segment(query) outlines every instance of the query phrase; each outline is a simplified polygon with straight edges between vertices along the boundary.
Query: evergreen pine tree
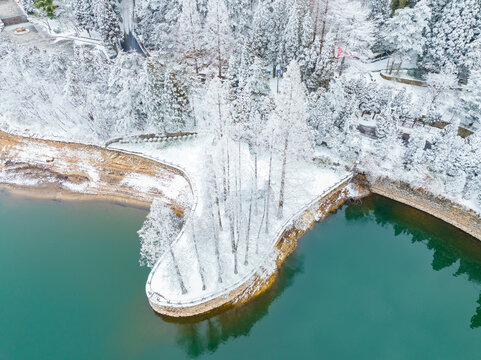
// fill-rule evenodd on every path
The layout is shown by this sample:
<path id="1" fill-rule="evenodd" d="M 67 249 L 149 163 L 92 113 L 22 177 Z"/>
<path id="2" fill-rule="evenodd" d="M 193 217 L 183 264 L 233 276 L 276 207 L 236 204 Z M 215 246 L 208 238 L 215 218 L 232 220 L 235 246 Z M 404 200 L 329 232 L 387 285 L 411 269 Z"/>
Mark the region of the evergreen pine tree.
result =
<path id="1" fill-rule="evenodd" d="M 105 44 L 115 50 L 117 50 L 117 46 L 121 38 L 121 33 L 120 28 L 119 21 L 109 0 L 94 0 L 95 4 L 94 8 L 96 13 L 96 27 L 100 34 Z"/>
<path id="2" fill-rule="evenodd" d="M 177 54 L 181 62 L 185 63 L 193 68 L 198 76 L 202 63 L 202 38 L 201 40 L 202 28 L 201 21 L 199 13 L 197 9 L 197 5 L 195 0 L 182 0 L 182 10 L 177 25 Z"/>
<path id="3" fill-rule="evenodd" d="M 223 69 L 227 64 L 230 50 L 233 43 L 232 34 L 227 13 L 227 9 L 224 0 L 209 0 L 208 5 L 208 11 L 206 19 L 204 41 L 209 64 L 215 66 L 218 78 L 223 78 Z"/>
<path id="4" fill-rule="evenodd" d="M 91 0 L 75 0 L 73 4 L 75 20 L 76 20 L 76 25 L 81 29 L 85 30 L 90 34 L 91 30 L 95 29 L 95 19 L 92 7 L 92 3 Z"/>
<path id="5" fill-rule="evenodd" d="M 456 68 L 458 73 L 462 75 L 469 61 L 469 52 L 471 49 L 470 45 L 479 37 L 479 31 L 481 24 L 480 4 L 478 0 L 431 0 L 431 6 L 433 14 L 427 34 L 423 57 L 421 61 L 422 66 L 427 70 L 437 72 L 449 66 Z"/>

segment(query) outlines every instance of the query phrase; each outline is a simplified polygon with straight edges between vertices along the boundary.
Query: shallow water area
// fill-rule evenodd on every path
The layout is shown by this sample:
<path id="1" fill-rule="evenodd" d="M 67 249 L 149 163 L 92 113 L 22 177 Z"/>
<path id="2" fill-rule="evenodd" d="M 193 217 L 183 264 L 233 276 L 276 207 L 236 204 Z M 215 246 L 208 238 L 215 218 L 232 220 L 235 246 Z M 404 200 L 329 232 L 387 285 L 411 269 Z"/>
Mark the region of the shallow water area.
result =
<path id="1" fill-rule="evenodd" d="M 63 202 L 28 199 L 0 193 L 0 359 L 244 359 L 248 358 L 307 359 L 322 357 L 334 359 L 406 359 L 410 358 L 461 359 L 478 359 L 481 355 L 481 243 L 437 219 L 390 200 L 375 196 L 347 205 L 318 224 L 301 239 L 299 247 L 281 269 L 279 279 L 269 291 L 249 304 L 208 318 L 177 321 L 160 317 L 151 310 L 144 291 L 149 270 L 138 266 L 139 246 L 137 233 L 146 215 L 146 211 L 112 204 L 92 202 Z"/>

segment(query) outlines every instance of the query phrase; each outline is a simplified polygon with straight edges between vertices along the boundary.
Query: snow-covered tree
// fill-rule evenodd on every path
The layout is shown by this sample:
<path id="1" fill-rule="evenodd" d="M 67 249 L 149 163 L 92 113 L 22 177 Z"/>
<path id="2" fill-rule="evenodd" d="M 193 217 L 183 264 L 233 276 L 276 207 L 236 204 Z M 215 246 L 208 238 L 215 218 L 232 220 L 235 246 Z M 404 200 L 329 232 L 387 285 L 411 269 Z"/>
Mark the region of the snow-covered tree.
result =
<path id="1" fill-rule="evenodd" d="M 229 117 L 228 101 L 227 99 L 228 93 L 226 88 L 228 84 L 226 83 L 223 84 L 220 79 L 216 77 L 209 82 L 205 95 L 202 102 L 202 107 L 204 111 L 201 121 L 199 121 L 199 130 L 201 133 L 212 134 L 219 139 L 225 136 L 229 122 L 228 115 Z"/>
<path id="2" fill-rule="evenodd" d="M 175 69 L 167 68 L 165 73 L 163 95 L 163 120 L 165 128 L 170 131 L 178 131 L 184 129 L 186 123 L 191 117 L 191 108 L 187 86 L 182 72 Z"/>
<path id="3" fill-rule="evenodd" d="M 369 20 L 371 20 L 376 28 L 376 38 L 375 49 L 377 50 L 382 48 L 382 39 L 381 34 L 385 33 L 385 27 L 389 18 L 391 14 L 390 0 L 371 0 L 370 3 L 371 10 L 369 14 Z"/>
<path id="4" fill-rule="evenodd" d="M 221 202 L 222 196 L 216 173 L 216 169 L 212 154 L 216 154 L 215 147 L 213 146 L 206 149 L 203 171 L 203 184 L 205 188 L 204 195 L 205 213 L 207 220 L 208 233 L 213 235 L 209 237 L 214 243 L 214 249 L 217 268 L 217 282 L 222 284 L 223 270 L 221 263 L 220 244 L 220 233 L 223 229 L 222 215 L 221 210 Z"/>
<path id="5" fill-rule="evenodd" d="M 342 76 L 338 81 L 331 83 L 328 90 L 322 88 L 309 96 L 309 124 L 315 131 L 315 139 L 317 144 L 328 147 L 336 156 L 342 156 L 350 166 L 352 162 L 357 157 L 359 148 L 359 134 L 356 128 L 357 124 L 357 110 L 359 107 L 358 100 L 355 94 L 347 92 L 349 81 Z"/>
<path id="6" fill-rule="evenodd" d="M 463 168 L 466 174 L 466 184 L 463 193 L 463 199 L 474 200 L 476 204 L 481 205 L 481 163 L 479 160 L 481 157 L 481 130 L 479 130 L 467 139 L 465 160 Z"/>
<path id="7" fill-rule="evenodd" d="M 33 14 L 34 12 L 34 1 L 32 0 L 22 0 L 21 3 L 24 9 L 27 14 Z"/>
<path id="8" fill-rule="evenodd" d="M 105 44 L 115 50 L 117 49 L 117 46 L 121 38 L 121 34 L 120 29 L 119 20 L 115 13 L 111 3 L 109 0 L 95 0 L 93 7 L 95 11 L 96 21 L 96 28 L 100 34 Z"/>
<path id="9" fill-rule="evenodd" d="M 141 255 L 140 264 L 150 267 L 153 267 L 157 260 L 165 253 L 169 253 L 171 257 L 179 285 L 183 294 L 187 293 L 176 259 L 173 247 L 173 243 L 182 226 L 182 222 L 180 218 L 159 199 L 155 199 L 152 203 L 150 211 L 142 227 L 138 232 L 141 242 L 141 248 L 140 253 Z"/>
<path id="10" fill-rule="evenodd" d="M 146 85 L 144 89 L 146 98 L 147 98 L 145 109 L 147 118 L 147 126 L 149 131 L 160 132 L 166 132 L 167 130 L 163 115 L 164 107 L 164 101 L 166 97 L 164 93 L 165 67 L 155 58 L 148 58 L 146 66 Z"/>
<path id="11" fill-rule="evenodd" d="M 260 58 L 256 57 L 250 69 L 250 75 L 246 82 L 246 86 L 242 90 L 234 103 L 235 109 L 235 116 L 239 124 L 238 129 L 239 137 L 249 145 L 250 152 L 254 157 L 254 194 L 257 194 L 258 186 L 258 158 L 265 141 L 263 137 L 266 121 L 273 106 L 270 96 L 269 79 L 265 69 L 265 62 Z M 255 210 L 257 213 L 257 205 L 255 202 Z"/>
<path id="12" fill-rule="evenodd" d="M 469 121 L 467 121 L 469 125 L 475 128 L 479 128 L 481 120 L 481 70 L 476 70 L 471 73 L 468 83 L 464 90 L 461 94 L 461 107 L 464 117 Z"/>
<path id="13" fill-rule="evenodd" d="M 384 107 L 376 118 L 376 135 L 377 139 L 374 143 L 374 155 L 376 163 L 376 168 L 369 168 L 369 171 L 385 176 L 394 171 L 402 164 L 404 147 L 401 141 L 396 119 L 389 107 Z"/>
<path id="14" fill-rule="evenodd" d="M 252 29 L 250 33 L 252 41 L 252 48 L 255 55 L 264 59 L 272 63 L 277 56 L 277 52 L 272 50 L 276 45 L 277 41 L 274 36 L 275 24 L 273 14 L 273 9 L 267 1 L 259 2 L 254 12 L 254 16 L 252 25 Z"/>
<path id="15" fill-rule="evenodd" d="M 163 57 L 168 57 L 173 55 L 177 49 L 177 24 L 181 11 L 181 2 L 178 0 L 135 0 L 136 28 L 136 33 L 142 37 L 144 45 L 150 50 L 156 52 Z"/>
<path id="16" fill-rule="evenodd" d="M 458 81 L 457 76 L 451 69 L 447 69 L 439 73 L 429 73 L 426 77 L 426 83 L 428 87 L 430 95 L 430 105 L 437 105 L 439 100 L 442 100 L 442 96 L 451 90 L 455 90 L 458 85 Z"/>
<path id="17" fill-rule="evenodd" d="M 425 137 L 421 134 L 412 134 L 409 139 L 406 150 L 404 156 L 404 163 L 405 167 L 408 171 L 413 170 L 415 171 L 420 164 L 424 161 L 426 141 Z"/>
<path id="18" fill-rule="evenodd" d="M 279 143 L 282 159 L 278 213 L 280 219 L 283 215 L 284 199 L 286 180 L 287 161 L 288 157 L 304 157 L 309 158 L 309 154 L 312 142 L 310 130 L 307 124 L 306 93 L 305 87 L 302 83 L 299 65 L 294 59 L 287 68 L 280 93 L 275 99 L 276 107 L 270 118 L 276 128 L 277 138 L 281 142 Z"/>
<path id="19" fill-rule="evenodd" d="M 224 0 L 209 0 L 208 5 L 208 11 L 205 24 L 205 33 L 204 37 L 205 43 L 205 48 L 209 64 L 215 66 L 217 70 L 217 76 L 222 79 L 223 75 L 223 69 L 227 64 L 230 50 L 233 44 L 233 39 L 226 7 Z"/>
<path id="20" fill-rule="evenodd" d="M 304 48 L 299 59 L 299 64 L 301 67 L 301 73 L 308 89 L 313 91 L 321 87 L 328 87 L 330 81 L 333 77 L 335 71 L 338 65 L 334 59 L 335 44 L 335 40 L 332 33 L 327 33 L 322 40 L 318 36 L 310 46 Z"/>
<path id="21" fill-rule="evenodd" d="M 228 12 L 232 29 L 236 39 L 246 35 L 250 27 L 251 21 L 252 12 L 253 0 L 226 0 L 226 5 Z"/>
<path id="22" fill-rule="evenodd" d="M 440 134 L 433 139 L 432 148 L 428 155 L 428 160 L 433 170 L 441 174 L 445 174 L 453 165 L 455 158 L 455 150 L 458 146 L 461 139 L 457 137 L 459 124 L 457 121 L 445 127 Z"/>
<path id="23" fill-rule="evenodd" d="M 454 66 L 459 74 L 465 71 L 465 67 L 468 61 L 471 45 L 479 36 L 479 29 L 481 25 L 480 7 L 481 5 L 478 0 L 431 0 L 432 17 L 426 37 L 426 42 L 424 48 L 424 53 L 420 64 L 427 70 L 436 72 L 448 66 Z"/>
<path id="24" fill-rule="evenodd" d="M 177 25 L 177 39 L 178 43 L 177 50 L 177 54 L 181 60 L 193 68 L 198 76 L 200 68 L 202 65 L 202 38 L 201 40 L 202 28 L 200 15 L 197 9 L 197 4 L 195 0 L 182 0 L 182 10 Z"/>
<path id="25" fill-rule="evenodd" d="M 250 112 L 252 113 L 256 111 L 263 115 L 266 115 L 266 104 L 267 98 L 270 94 L 271 88 L 270 90 L 269 79 L 266 70 L 266 63 L 262 58 L 256 57 L 255 58 L 249 69 L 249 76 L 246 80 L 246 88 L 249 95 L 246 101 L 251 101 L 250 108 Z"/>
<path id="26" fill-rule="evenodd" d="M 269 8 L 272 13 L 272 22 L 266 24 L 267 31 L 270 31 L 270 35 L 268 45 L 266 51 L 266 59 L 268 63 L 272 64 L 273 70 L 272 69 L 273 76 L 276 76 L 277 67 L 284 69 L 288 62 L 286 62 L 284 41 L 285 37 L 285 31 L 289 18 L 289 14 L 292 7 L 292 0 L 274 0 L 272 4 L 270 4 Z"/>
<path id="27" fill-rule="evenodd" d="M 354 57 L 363 59 L 367 59 L 372 57 L 371 49 L 375 42 L 374 34 L 375 32 L 375 26 L 373 21 L 369 19 L 369 8 L 365 6 L 359 1 L 348 0 L 348 2 L 339 0 L 335 2 L 332 10 L 334 19 L 332 26 L 335 28 L 337 35 L 337 43 L 336 45 L 348 53 L 350 57 Z M 343 61 L 344 59 L 339 59 Z"/>
<path id="28" fill-rule="evenodd" d="M 73 6 L 76 24 L 79 28 L 85 30 L 90 34 L 92 30 L 96 28 L 96 20 L 93 11 L 92 4 L 91 0 L 76 0 L 73 2 Z"/>
<path id="29" fill-rule="evenodd" d="M 306 1 L 302 0 L 295 0 L 290 11 L 288 21 L 285 29 L 283 42 L 284 48 L 284 56 L 283 60 L 286 64 L 295 59 L 297 60 L 304 43 L 310 42 L 313 37 L 313 25 L 308 10 L 308 5 Z M 307 34 L 303 34 L 305 30 Z"/>
<path id="30" fill-rule="evenodd" d="M 420 0 L 414 8 L 405 7 L 396 11 L 393 17 L 388 20 L 384 32 L 384 36 L 385 46 L 390 50 L 395 52 L 401 59 L 409 59 L 413 56 L 418 56 L 422 54 L 425 42 L 425 32 L 428 26 L 431 15 L 431 10 L 427 3 L 428 0 Z"/>
<path id="31" fill-rule="evenodd" d="M 64 96 L 75 105 L 80 105 L 84 98 L 84 89 L 79 82 L 77 74 L 74 70 L 69 68 L 65 74 L 66 79 L 66 84 L 64 88 Z"/>
<path id="32" fill-rule="evenodd" d="M 126 135 L 142 131 L 145 127 L 146 123 L 146 106 L 148 99 L 145 98 L 146 79 L 145 68 L 145 61 L 140 55 L 133 53 L 126 54 L 120 53 L 115 62 L 112 68 L 109 79 L 109 89 L 111 100 L 110 106 L 113 109 L 112 114 L 115 120 L 115 130 L 118 135 Z"/>
<path id="33" fill-rule="evenodd" d="M 397 123 L 395 118 L 392 113 L 391 109 L 387 108 L 383 108 L 382 111 L 376 119 L 376 136 L 380 139 L 385 139 L 385 138 L 397 136 Z"/>

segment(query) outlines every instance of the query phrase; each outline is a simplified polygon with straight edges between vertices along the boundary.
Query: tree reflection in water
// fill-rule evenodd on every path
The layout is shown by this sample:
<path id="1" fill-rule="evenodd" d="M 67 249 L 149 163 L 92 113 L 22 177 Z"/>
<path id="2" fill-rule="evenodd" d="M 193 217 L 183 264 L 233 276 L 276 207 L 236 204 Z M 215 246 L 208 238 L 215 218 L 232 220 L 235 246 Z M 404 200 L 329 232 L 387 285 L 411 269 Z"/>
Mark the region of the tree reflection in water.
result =
<path id="1" fill-rule="evenodd" d="M 406 234 L 412 236 L 412 243 L 424 243 L 428 249 L 433 250 L 433 259 L 431 265 L 434 271 L 439 271 L 449 267 L 459 261 L 459 265 L 453 276 L 465 275 L 470 282 L 481 283 L 481 242 L 458 229 L 428 214 L 410 207 L 373 194 L 359 203 L 351 204 L 346 207 L 345 215 L 348 220 L 365 221 L 375 220 L 377 224 L 384 226 L 389 224 L 393 226 L 395 235 Z M 471 320 L 471 329 L 481 327 L 481 293 L 476 311 Z"/>
<path id="2" fill-rule="evenodd" d="M 410 207 L 379 196 L 374 195 L 360 201 L 353 202 L 345 207 L 345 215 L 347 220 L 368 222 L 373 221 L 382 226 L 389 225 L 393 227 L 395 235 L 406 234 L 411 236 L 412 243 L 421 243 L 426 245 L 428 249 L 433 250 L 432 268 L 437 271 L 447 268 L 459 261 L 459 265 L 453 276 L 465 275 L 469 281 L 481 283 L 481 242 L 452 226 L 430 215 Z M 174 323 L 178 325 L 177 343 L 183 347 L 189 356 L 196 357 L 209 352 L 215 352 L 221 344 L 226 342 L 230 339 L 248 335 L 255 323 L 267 315 L 269 307 L 278 296 L 293 283 L 295 276 L 303 271 L 304 259 L 302 253 L 295 251 L 288 259 L 281 269 L 278 279 L 268 291 L 247 304 L 201 318 L 177 319 L 162 317 L 165 321 Z M 471 328 L 481 327 L 481 293 L 476 311 L 471 320 Z"/>
<path id="3" fill-rule="evenodd" d="M 185 350 L 190 357 L 197 357 L 207 352 L 215 352 L 221 344 L 227 342 L 229 339 L 248 335 L 255 323 L 267 315 L 270 304 L 287 288 L 292 285 L 294 279 L 297 274 L 303 271 L 303 255 L 295 251 L 285 263 L 281 269 L 277 281 L 264 293 L 245 305 L 228 309 L 217 314 L 211 314 L 207 317 L 198 317 L 186 319 L 175 319 L 161 316 L 166 321 L 178 324 L 178 332 L 177 341 Z"/>

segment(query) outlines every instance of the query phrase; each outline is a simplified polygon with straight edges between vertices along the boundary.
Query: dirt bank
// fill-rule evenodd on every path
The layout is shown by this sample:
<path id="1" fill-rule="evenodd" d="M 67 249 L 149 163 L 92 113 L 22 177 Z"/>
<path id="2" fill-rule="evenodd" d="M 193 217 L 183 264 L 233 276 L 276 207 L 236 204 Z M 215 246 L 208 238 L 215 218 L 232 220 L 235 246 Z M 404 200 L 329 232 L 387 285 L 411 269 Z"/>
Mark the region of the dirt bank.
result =
<path id="1" fill-rule="evenodd" d="M 89 145 L 28 138 L 9 134 L 0 131 L 0 187 L 16 193 L 33 197 L 72 200 L 103 200 L 144 207 L 148 207 L 154 198 L 161 198 L 181 215 L 191 203 L 191 186 L 179 169 L 143 157 Z"/>

